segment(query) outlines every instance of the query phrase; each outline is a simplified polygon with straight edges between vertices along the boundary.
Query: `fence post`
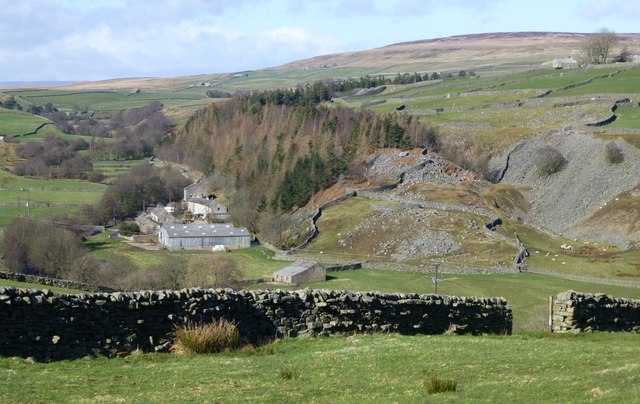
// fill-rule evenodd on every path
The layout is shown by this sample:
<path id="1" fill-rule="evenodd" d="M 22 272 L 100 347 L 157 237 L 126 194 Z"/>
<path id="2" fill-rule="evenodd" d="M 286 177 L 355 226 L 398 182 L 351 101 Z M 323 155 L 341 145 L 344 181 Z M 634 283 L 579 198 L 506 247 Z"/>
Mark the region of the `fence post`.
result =
<path id="1" fill-rule="evenodd" d="M 551 333 L 553 332 L 553 296 L 549 296 L 548 303 L 548 332 Z"/>

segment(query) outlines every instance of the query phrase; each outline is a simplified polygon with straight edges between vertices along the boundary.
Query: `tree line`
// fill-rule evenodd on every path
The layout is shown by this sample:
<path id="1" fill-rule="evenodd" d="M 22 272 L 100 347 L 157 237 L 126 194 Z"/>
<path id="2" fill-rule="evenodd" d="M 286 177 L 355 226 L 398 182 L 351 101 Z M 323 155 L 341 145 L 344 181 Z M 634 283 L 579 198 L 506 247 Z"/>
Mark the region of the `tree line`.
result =
<path id="1" fill-rule="evenodd" d="M 236 288 L 241 285 L 242 274 L 237 262 L 230 257 L 223 254 L 215 257 L 208 255 L 197 255 L 190 257 L 172 256 L 159 263 L 146 268 L 139 268 L 128 257 L 121 255 L 113 255 L 102 258 L 91 253 L 94 244 L 84 244 L 86 234 L 74 219 L 59 217 L 50 220 L 36 221 L 29 218 L 16 218 L 6 230 L 4 245 L 4 263 L 7 269 L 16 272 L 72 280 L 130 291 L 148 289 L 179 289 L 189 287 L 227 287 Z"/>
<path id="2" fill-rule="evenodd" d="M 235 222 L 273 240 L 277 235 L 265 233 L 278 227 L 272 221 L 306 204 L 314 193 L 329 186 L 343 177 L 365 176 L 361 167 L 366 156 L 378 149 L 386 147 L 410 148 L 418 146 L 440 151 L 441 145 L 437 130 L 408 115 L 395 113 L 382 115 L 322 104 L 330 96 L 325 85 L 318 84 L 299 89 L 270 91 L 233 98 L 198 111 L 172 140 L 158 147 L 158 156 L 162 159 L 186 164 L 206 174 L 215 186 L 224 189 L 228 197 L 231 214 Z"/>

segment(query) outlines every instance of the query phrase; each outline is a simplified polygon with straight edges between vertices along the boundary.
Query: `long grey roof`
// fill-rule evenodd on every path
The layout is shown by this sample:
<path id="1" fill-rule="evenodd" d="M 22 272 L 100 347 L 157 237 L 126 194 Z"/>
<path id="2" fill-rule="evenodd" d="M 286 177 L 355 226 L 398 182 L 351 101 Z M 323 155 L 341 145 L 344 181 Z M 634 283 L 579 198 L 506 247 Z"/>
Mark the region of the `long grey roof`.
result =
<path id="1" fill-rule="evenodd" d="M 219 223 L 215 224 L 183 224 L 167 225 L 163 226 L 167 233 L 169 238 L 212 237 L 230 237 L 249 236 L 250 234 L 246 228 L 236 228 L 233 224 L 227 223 Z"/>
<path id="2" fill-rule="evenodd" d="M 275 273 L 280 275 L 291 276 L 301 273 L 307 270 L 317 264 L 316 262 L 304 261 L 296 261 L 291 265 L 286 267 L 279 270 Z"/>

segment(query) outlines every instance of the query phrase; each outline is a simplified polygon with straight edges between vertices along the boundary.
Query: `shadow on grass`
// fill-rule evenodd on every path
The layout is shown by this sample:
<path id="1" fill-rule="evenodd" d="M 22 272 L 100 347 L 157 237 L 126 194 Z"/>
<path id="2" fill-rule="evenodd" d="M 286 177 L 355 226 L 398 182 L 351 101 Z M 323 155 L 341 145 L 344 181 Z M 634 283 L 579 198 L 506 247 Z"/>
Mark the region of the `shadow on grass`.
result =
<path id="1" fill-rule="evenodd" d="M 113 243 L 112 242 L 102 241 L 90 241 L 85 244 L 86 246 L 89 250 L 91 252 L 110 249 L 110 247 Z"/>

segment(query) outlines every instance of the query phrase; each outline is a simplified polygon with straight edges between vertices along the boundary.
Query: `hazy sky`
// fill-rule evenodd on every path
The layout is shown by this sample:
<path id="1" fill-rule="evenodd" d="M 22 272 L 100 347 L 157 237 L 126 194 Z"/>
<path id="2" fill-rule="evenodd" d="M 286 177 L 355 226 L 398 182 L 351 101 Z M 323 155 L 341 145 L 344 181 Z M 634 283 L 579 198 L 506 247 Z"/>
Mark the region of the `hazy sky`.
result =
<path id="1" fill-rule="evenodd" d="M 0 81 L 65 80 L 93 80 L 121 77 L 160 76 L 164 77 L 196 74 L 229 72 L 275 66 L 299 59 L 330 53 L 374 48 L 394 43 L 472 33 L 519 31 L 594 32 L 604 27 L 619 33 L 639 31 L 640 7 L 637 0 L 538 0 L 534 1 L 480 0 L 325 0 L 317 1 L 285 0 L 0 0 Z"/>

